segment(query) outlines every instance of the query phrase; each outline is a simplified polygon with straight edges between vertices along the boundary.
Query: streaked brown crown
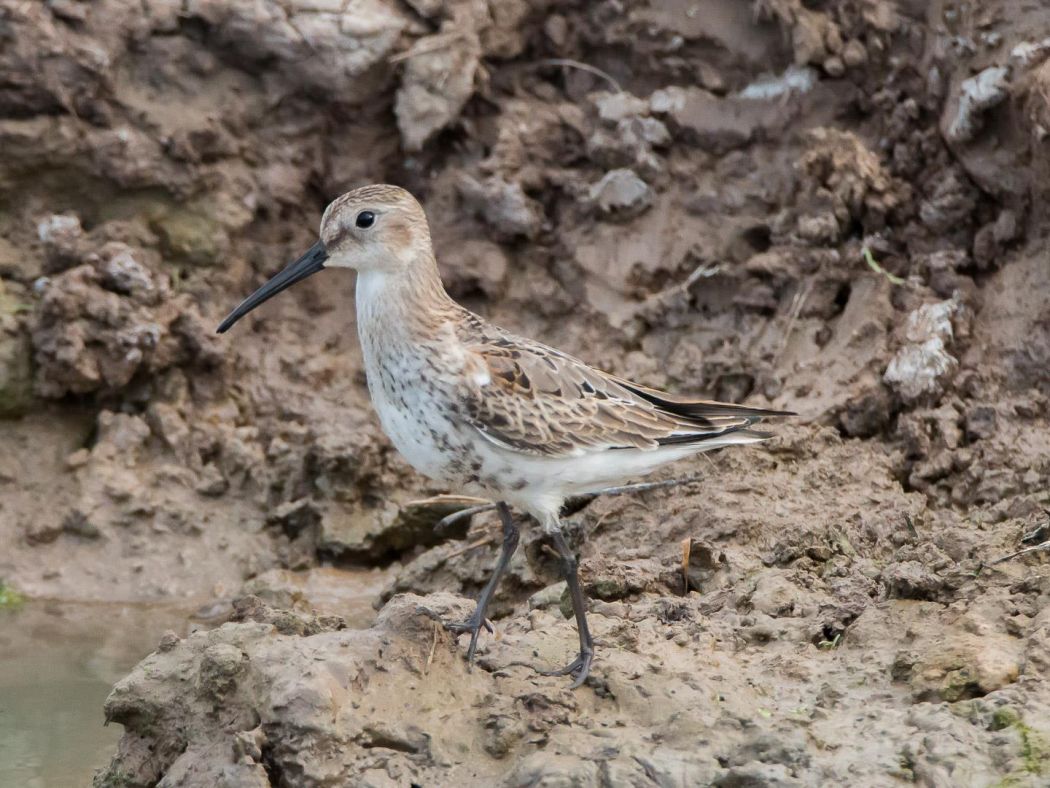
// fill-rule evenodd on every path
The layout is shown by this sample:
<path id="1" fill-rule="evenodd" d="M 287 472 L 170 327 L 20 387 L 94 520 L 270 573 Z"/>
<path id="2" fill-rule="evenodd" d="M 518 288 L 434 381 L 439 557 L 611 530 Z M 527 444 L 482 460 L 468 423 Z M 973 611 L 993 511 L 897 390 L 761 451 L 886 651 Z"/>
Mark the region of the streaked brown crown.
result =
<path id="1" fill-rule="evenodd" d="M 430 238 L 426 217 L 421 204 L 407 191 L 394 185 L 377 184 L 358 188 L 344 194 L 332 201 L 325 211 L 321 221 L 320 236 L 329 252 L 335 252 L 347 241 L 355 237 L 367 239 L 370 234 L 355 227 L 355 221 L 362 211 L 371 211 L 380 216 L 375 232 L 383 243 L 395 249 L 429 244 Z"/>

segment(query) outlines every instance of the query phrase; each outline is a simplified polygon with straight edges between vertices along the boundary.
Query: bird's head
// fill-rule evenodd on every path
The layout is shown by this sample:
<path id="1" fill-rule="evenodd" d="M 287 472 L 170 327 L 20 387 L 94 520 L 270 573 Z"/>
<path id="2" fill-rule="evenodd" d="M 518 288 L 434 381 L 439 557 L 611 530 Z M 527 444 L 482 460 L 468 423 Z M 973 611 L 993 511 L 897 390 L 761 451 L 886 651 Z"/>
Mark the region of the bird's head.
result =
<path id="1" fill-rule="evenodd" d="M 320 225 L 320 240 L 298 259 L 273 277 L 234 309 L 218 327 L 218 332 L 223 333 L 242 317 L 265 301 L 296 283 L 325 268 L 352 268 L 362 272 L 411 273 L 415 266 L 424 265 L 432 258 L 430 234 L 425 214 L 417 200 L 406 190 L 390 185 L 372 185 L 355 189 L 335 199 L 325 210 Z"/>

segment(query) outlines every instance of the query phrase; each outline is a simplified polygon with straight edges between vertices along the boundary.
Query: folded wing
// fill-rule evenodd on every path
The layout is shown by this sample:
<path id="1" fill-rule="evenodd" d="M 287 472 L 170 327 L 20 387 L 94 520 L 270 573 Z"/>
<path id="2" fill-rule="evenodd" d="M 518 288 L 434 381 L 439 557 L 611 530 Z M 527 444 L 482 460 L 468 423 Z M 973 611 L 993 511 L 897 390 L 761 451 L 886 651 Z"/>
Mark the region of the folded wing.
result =
<path id="1" fill-rule="evenodd" d="M 595 451 L 630 448 L 653 451 L 663 445 L 696 443 L 742 431 L 756 439 L 769 436 L 749 429 L 763 418 L 793 414 L 718 402 L 686 399 L 643 387 L 601 372 L 568 355 L 538 343 L 506 335 L 469 346 L 465 396 L 467 420 L 494 444 L 528 454 L 552 457 L 572 457 Z"/>

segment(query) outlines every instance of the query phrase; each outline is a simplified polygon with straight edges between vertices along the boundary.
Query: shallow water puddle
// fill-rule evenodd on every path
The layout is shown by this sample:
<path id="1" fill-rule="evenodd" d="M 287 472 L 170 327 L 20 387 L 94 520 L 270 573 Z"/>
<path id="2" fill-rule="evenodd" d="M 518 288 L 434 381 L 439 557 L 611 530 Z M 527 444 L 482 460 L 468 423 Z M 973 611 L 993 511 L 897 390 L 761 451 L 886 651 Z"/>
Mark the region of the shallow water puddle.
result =
<path id="1" fill-rule="evenodd" d="M 182 634 L 187 628 L 187 609 L 168 606 L 86 604 L 28 601 L 14 610 L 0 610 L 0 785 L 24 788 L 63 788 L 90 784 L 94 770 L 107 763 L 123 730 L 120 725 L 104 726 L 103 703 L 112 686 L 156 646 L 164 631 L 171 629 Z"/>
<path id="2" fill-rule="evenodd" d="M 0 609 L 0 788 L 65 788 L 90 785 L 94 771 L 108 762 L 124 729 L 118 724 L 104 725 L 103 704 L 112 687 L 157 646 L 164 632 L 171 630 L 180 636 L 221 624 L 232 611 L 231 600 L 225 599 L 207 603 L 151 604 L 79 603 L 31 600 L 12 609 Z M 305 573 L 273 570 L 248 583 L 244 593 L 256 593 L 268 601 L 289 606 L 308 599 L 317 613 L 341 615 L 350 627 L 369 627 L 376 614 L 372 604 L 396 568 L 343 570 L 319 567 Z"/>

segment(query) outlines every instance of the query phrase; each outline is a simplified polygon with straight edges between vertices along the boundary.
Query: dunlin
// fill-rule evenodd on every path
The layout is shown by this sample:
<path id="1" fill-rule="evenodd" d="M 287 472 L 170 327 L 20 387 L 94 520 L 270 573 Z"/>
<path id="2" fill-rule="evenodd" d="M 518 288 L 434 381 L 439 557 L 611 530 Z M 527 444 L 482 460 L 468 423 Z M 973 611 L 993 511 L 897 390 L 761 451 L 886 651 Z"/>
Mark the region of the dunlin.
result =
<path id="1" fill-rule="evenodd" d="M 559 553 L 578 628 L 580 651 L 570 665 L 545 675 L 570 675 L 576 688 L 588 675 L 595 650 L 585 614 L 586 601 L 577 576 L 577 560 L 562 534 L 558 513 L 567 497 L 592 492 L 650 472 L 663 465 L 703 451 L 764 440 L 771 435 L 751 429 L 759 420 L 791 413 L 674 396 L 604 373 L 565 353 L 498 328 L 454 302 L 442 286 L 424 210 L 408 191 L 389 185 L 371 185 L 346 193 L 332 202 L 322 216 L 319 242 L 242 302 L 218 327 L 220 334 L 265 300 L 324 268 L 352 268 L 359 272 L 356 287 L 357 324 L 371 398 L 385 433 L 413 468 L 443 486 L 496 501 L 503 531 L 502 548 L 493 575 L 481 593 L 473 617 L 448 628 L 472 634 L 467 657 L 472 662 L 481 628 L 489 628 L 485 609 L 518 544 L 519 533 L 509 507 L 529 513 L 542 525 Z"/>

